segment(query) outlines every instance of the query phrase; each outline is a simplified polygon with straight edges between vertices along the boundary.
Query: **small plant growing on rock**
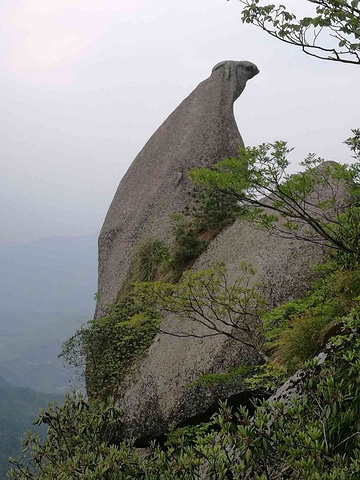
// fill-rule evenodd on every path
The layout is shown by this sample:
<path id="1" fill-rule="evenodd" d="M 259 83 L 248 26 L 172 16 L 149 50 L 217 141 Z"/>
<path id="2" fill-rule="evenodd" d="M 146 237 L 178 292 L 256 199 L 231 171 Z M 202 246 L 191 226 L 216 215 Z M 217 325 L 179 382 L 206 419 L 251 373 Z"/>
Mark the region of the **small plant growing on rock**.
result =
<path id="1" fill-rule="evenodd" d="M 88 396 L 104 399 L 117 393 L 122 380 L 134 365 L 137 358 L 144 354 L 151 344 L 158 330 L 160 322 L 160 314 L 155 308 L 143 303 L 133 295 L 129 295 L 109 308 L 108 315 L 102 318 L 92 320 L 85 325 L 64 343 L 61 355 L 67 364 L 85 372 Z"/>
<path id="2" fill-rule="evenodd" d="M 135 254 L 134 264 L 132 269 L 134 273 L 132 279 L 134 281 L 154 281 L 171 264 L 171 258 L 169 250 L 165 243 L 159 240 L 150 241 L 150 240 L 141 245 L 137 252 Z"/>

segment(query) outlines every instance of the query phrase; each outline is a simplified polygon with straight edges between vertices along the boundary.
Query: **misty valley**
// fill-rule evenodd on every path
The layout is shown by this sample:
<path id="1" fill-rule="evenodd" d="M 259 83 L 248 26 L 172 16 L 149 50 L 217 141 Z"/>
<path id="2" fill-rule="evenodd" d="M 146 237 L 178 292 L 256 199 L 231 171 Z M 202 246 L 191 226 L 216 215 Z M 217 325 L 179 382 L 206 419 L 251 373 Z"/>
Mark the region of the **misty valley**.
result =
<path id="1" fill-rule="evenodd" d="M 80 382 L 73 378 L 73 372 L 68 368 L 64 368 L 62 360 L 58 358 L 62 344 L 78 328 L 92 317 L 94 306 L 94 293 L 96 289 L 97 247 L 97 234 L 74 238 L 66 237 L 46 238 L 19 246 L 0 246 L 0 303 L 1 307 L 0 324 L 0 478 L 4 479 L 9 466 L 8 460 L 9 456 L 18 457 L 21 451 L 20 439 L 28 429 L 34 431 L 39 428 L 32 425 L 41 407 L 45 407 L 47 402 L 54 401 L 61 403 L 64 398 L 64 393 L 80 386 Z"/>

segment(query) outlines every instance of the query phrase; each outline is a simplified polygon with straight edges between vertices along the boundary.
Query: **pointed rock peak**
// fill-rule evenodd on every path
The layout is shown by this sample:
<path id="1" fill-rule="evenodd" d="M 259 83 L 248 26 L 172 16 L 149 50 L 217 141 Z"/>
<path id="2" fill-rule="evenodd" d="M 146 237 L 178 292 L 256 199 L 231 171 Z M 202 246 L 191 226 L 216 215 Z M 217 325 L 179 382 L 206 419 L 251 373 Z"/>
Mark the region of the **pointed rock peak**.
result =
<path id="1" fill-rule="evenodd" d="M 208 78 L 201 82 L 185 100 L 180 104 L 151 137 L 137 156 L 121 181 L 108 212 L 99 237 L 99 299 L 97 303 L 96 316 L 103 316 L 106 305 L 115 301 L 119 291 L 127 280 L 135 252 L 144 242 L 160 240 L 171 246 L 173 239 L 172 214 L 182 214 L 189 204 L 192 187 L 188 178 L 188 171 L 195 167 L 208 167 L 226 157 L 235 156 L 239 147 L 244 145 L 234 117 L 233 104 L 244 89 L 247 81 L 259 72 L 257 67 L 249 62 L 224 61 L 216 65 Z"/>

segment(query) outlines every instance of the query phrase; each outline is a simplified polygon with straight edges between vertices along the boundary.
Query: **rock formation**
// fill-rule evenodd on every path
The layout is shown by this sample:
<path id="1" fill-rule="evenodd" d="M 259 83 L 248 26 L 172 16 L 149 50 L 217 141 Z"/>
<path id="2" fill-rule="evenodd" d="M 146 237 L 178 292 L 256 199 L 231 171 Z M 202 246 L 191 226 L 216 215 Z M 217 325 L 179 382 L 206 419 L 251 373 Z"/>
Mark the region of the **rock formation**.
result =
<path id="1" fill-rule="evenodd" d="M 210 330 L 195 321 L 177 319 L 169 314 L 162 323 L 162 330 L 171 334 L 158 334 L 135 374 L 130 375 L 123 382 L 125 388 L 120 401 L 125 410 L 124 422 L 125 434 L 140 439 L 158 435 L 164 432 L 169 424 L 189 423 L 217 409 L 219 399 L 246 399 L 246 386 L 239 375 L 233 381 L 208 387 L 198 384 L 194 385 L 201 375 L 212 373 L 226 373 L 233 367 L 259 363 L 260 357 L 254 349 L 224 335 L 204 338 Z M 261 291 L 270 306 L 277 306 L 305 295 L 314 276 L 312 266 L 323 261 L 326 247 L 314 237 L 312 242 L 291 238 L 285 238 L 260 229 L 239 218 L 212 240 L 204 253 L 200 256 L 192 267 L 193 271 L 202 271 L 212 267 L 216 263 L 223 263 L 226 267 L 226 281 L 230 286 L 238 279 L 243 263 L 251 264 L 256 273 L 249 278 L 249 286 L 261 284 Z M 319 183 L 315 189 L 307 194 L 306 200 L 314 217 L 321 213 L 316 206 L 332 198 L 336 199 L 333 213 L 326 211 L 329 216 L 349 203 L 345 182 L 328 179 Z M 309 238 L 308 228 L 305 224 L 297 233 Z M 189 332 L 195 337 L 178 338 L 177 332 Z M 287 386 L 278 393 L 283 394 Z M 324 175 L 320 166 L 319 174 Z M 290 390 L 285 394 L 290 397 Z"/>
<path id="2" fill-rule="evenodd" d="M 243 90 L 248 79 L 259 73 L 257 67 L 251 63 L 226 61 L 215 66 L 210 77 L 200 84 L 169 117 L 151 138 L 136 158 L 121 182 L 111 205 L 99 238 L 99 299 L 95 316 L 100 317 L 106 305 L 114 301 L 129 271 L 133 251 L 146 239 L 171 241 L 170 214 L 182 212 L 189 201 L 190 186 L 186 174 L 194 166 L 209 166 L 224 157 L 234 155 L 242 141 L 233 116 L 233 103 Z M 135 368 L 122 382 L 119 402 L 125 410 L 123 435 L 142 440 L 162 434 L 171 423 L 180 424 L 197 419 L 218 406 L 218 399 L 246 396 L 246 386 L 239 375 L 230 383 L 206 387 L 195 383 L 203 373 L 224 373 L 233 367 L 259 363 L 260 357 L 254 349 L 226 336 L 205 337 L 208 331 L 204 325 L 178 319 L 168 314 L 161 328 L 171 335 L 158 334 L 145 357 L 139 360 Z M 273 236 L 250 225 L 242 220 L 238 220 L 218 235 L 191 268 L 197 272 L 210 268 L 217 262 L 222 262 L 227 267 L 227 282 L 231 284 L 236 281 L 243 262 L 251 264 L 256 271 L 250 281 L 251 285 L 261 283 L 266 296 L 273 306 L 304 295 L 312 279 L 311 266 L 323 259 L 323 247 L 319 244 Z M 333 187 L 328 181 L 315 194 L 316 199 L 326 198 Z M 190 331 L 194 335 L 181 338 L 175 334 L 180 331 Z"/>
<path id="3" fill-rule="evenodd" d="M 224 373 L 233 367 L 260 362 L 254 350 L 224 336 L 209 338 L 179 337 L 171 335 L 159 334 L 141 363 L 137 373 L 126 378 L 122 384 L 127 386 L 120 402 L 125 410 L 124 422 L 125 434 L 140 439 L 151 438 L 164 432 L 170 423 L 180 424 L 191 421 L 203 415 L 208 411 L 216 411 L 219 399 L 246 396 L 246 386 L 240 377 L 228 384 L 209 387 L 198 386 L 190 388 L 190 384 L 199 379 L 200 375 L 211 373 Z M 251 283 L 262 283 L 270 301 L 275 305 L 304 295 L 312 278 L 311 265 L 322 260 L 324 252 L 321 246 L 297 240 L 280 238 L 258 230 L 241 220 L 237 220 L 234 224 L 222 231 L 210 244 L 206 251 L 201 255 L 191 269 L 199 271 L 209 268 L 216 262 L 223 262 L 227 268 L 227 279 L 230 285 L 236 280 L 243 262 L 251 263 L 257 272 L 251 279 Z M 163 330 L 169 332 L 190 331 L 199 336 L 208 333 L 205 327 L 168 316 L 162 325 Z"/>
<path id="4" fill-rule="evenodd" d="M 233 104 L 244 89 L 247 81 L 258 73 L 257 67 L 249 62 L 224 61 L 215 66 L 210 77 L 201 83 L 197 87 L 166 120 L 150 139 L 138 155 L 121 181 L 108 212 L 99 237 L 99 253 L 98 300 L 95 317 L 99 317 L 103 314 L 105 306 L 113 302 L 128 272 L 134 248 L 147 239 L 169 240 L 171 233 L 170 214 L 181 212 L 188 202 L 189 181 L 186 173 L 195 166 L 209 166 L 222 158 L 234 155 L 243 143 L 233 115 Z"/>

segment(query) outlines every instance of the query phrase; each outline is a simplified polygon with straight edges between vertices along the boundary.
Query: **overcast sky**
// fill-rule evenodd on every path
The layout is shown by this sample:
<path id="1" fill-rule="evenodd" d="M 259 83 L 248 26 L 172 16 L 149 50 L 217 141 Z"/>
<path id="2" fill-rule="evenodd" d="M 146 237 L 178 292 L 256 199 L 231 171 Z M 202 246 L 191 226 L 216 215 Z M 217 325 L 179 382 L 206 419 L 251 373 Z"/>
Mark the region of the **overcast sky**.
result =
<path id="1" fill-rule="evenodd" d="M 199 82 L 208 77 L 214 64 L 227 59 L 252 61 L 258 65 L 261 73 L 249 82 L 246 89 L 236 104 L 236 115 L 240 131 L 247 146 L 282 138 L 296 148 L 292 156 L 294 164 L 310 151 L 333 160 L 348 161 L 350 157 L 342 142 L 351 134 L 350 129 L 360 127 L 359 67 L 319 61 L 306 56 L 297 49 L 274 40 L 254 27 L 241 25 L 241 4 L 235 0 L 151 0 L 2 0 L 0 8 L 0 79 L 1 110 L 0 243 L 20 243 L 46 236 L 77 236 L 99 231 L 119 181 L 134 158 L 154 131 Z M 305 0 L 291 0 L 291 4 L 303 7 Z"/>

